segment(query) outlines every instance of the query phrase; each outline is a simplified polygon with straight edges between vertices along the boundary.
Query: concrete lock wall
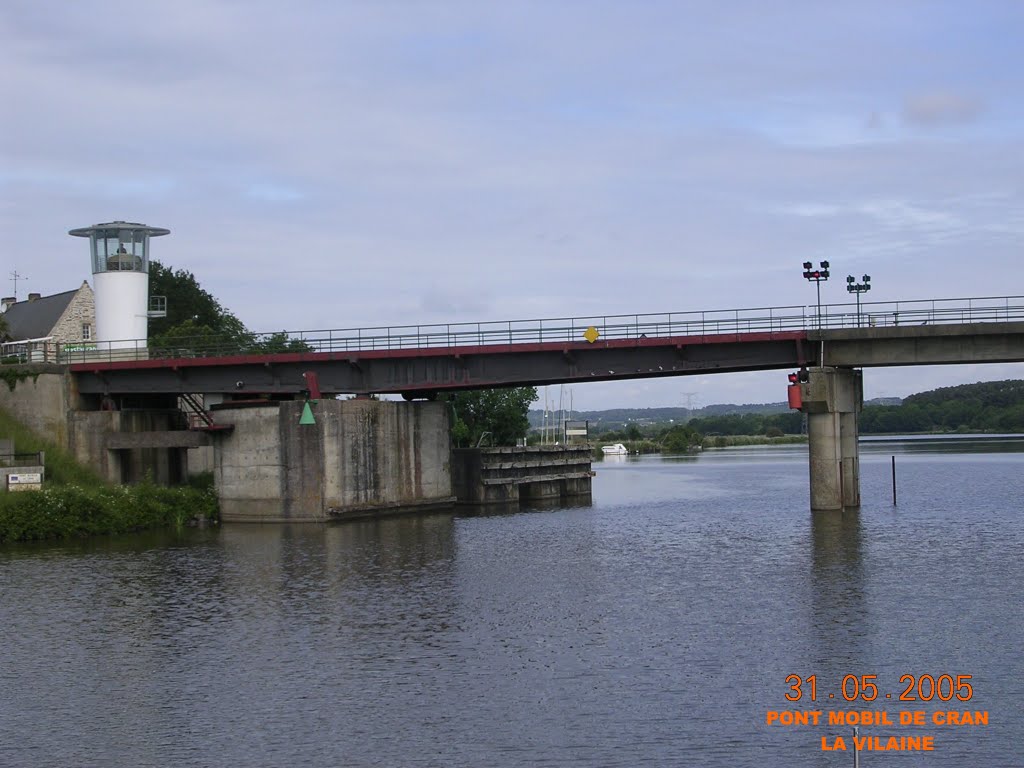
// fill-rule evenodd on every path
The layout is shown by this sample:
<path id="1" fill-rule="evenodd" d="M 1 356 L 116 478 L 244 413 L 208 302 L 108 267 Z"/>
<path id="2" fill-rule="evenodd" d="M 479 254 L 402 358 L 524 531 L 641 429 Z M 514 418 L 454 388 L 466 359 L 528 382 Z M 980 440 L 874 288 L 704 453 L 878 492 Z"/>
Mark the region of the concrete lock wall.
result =
<path id="1" fill-rule="evenodd" d="M 68 448 L 78 462 L 95 470 L 102 478 L 112 483 L 136 483 L 148 480 L 160 485 L 174 485 L 184 482 L 187 476 L 187 449 L 183 447 L 168 447 L 160 445 L 158 437 L 182 435 L 180 412 L 162 409 L 132 411 L 69 411 L 67 416 Z M 127 443 L 114 439 L 134 435 L 142 439 Z"/>
<path id="2" fill-rule="evenodd" d="M 93 469 L 105 480 L 112 483 L 135 483 L 147 478 L 159 484 L 168 485 L 184 481 L 187 469 L 186 450 L 177 448 L 144 447 L 112 451 L 107 444 L 112 434 L 168 431 L 176 428 L 180 414 L 163 409 L 131 411 L 80 411 L 73 379 L 64 368 L 56 366 L 31 366 L 27 377 L 15 383 L 13 390 L 0 383 L 0 405 L 14 418 L 33 432 L 68 450 L 78 462 Z"/>
<path id="3" fill-rule="evenodd" d="M 213 409 L 218 424 L 233 424 L 234 430 L 216 437 L 214 476 L 224 522 L 313 522 L 419 509 L 453 504 L 448 413 L 443 403 L 360 400 L 322 400 L 311 405 L 315 424 L 299 425 L 305 403 L 294 401 L 237 407 L 225 406 Z"/>
<path id="4" fill-rule="evenodd" d="M 68 436 L 67 415 L 73 398 L 71 378 L 56 366 L 33 366 L 32 370 L 37 371 L 41 368 L 52 368 L 52 371 L 30 372 L 26 378 L 16 382 L 12 391 L 5 382 L 0 382 L 0 405 L 14 418 L 33 432 L 62 446 L 67 445 Z"/>

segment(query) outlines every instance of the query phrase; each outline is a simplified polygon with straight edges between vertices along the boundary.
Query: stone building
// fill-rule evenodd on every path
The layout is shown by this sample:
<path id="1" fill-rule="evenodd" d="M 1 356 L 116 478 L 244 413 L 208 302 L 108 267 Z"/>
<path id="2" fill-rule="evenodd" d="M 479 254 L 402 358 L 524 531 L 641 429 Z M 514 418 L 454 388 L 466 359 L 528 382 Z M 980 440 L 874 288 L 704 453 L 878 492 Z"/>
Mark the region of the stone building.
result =
<path id="1" fill-rule="evenodd" d="M 30 293 L 27 300 L 19 302 L 12 298 L 2 298 L 3 315 L 7 328 L 8 338 L 3 347 L 4 355 L 14 354 L 25 355 L 32 359 L 52 359 L 58 345 L 72 345 L 91 344 L 95 334 L 95 303 L 93 291 L 88 282 L 84 281 L 78 289 L 44 297 L 37 293 Z"/>

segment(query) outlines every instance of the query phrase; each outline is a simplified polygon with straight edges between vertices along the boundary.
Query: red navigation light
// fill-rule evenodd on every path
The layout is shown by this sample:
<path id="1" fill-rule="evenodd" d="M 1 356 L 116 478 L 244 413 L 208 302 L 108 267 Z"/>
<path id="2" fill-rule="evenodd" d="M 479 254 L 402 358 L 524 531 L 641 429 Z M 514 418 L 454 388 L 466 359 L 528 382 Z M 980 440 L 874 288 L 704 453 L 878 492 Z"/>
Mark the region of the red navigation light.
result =
<path id="1" fill-rule="evenodd" d="M 811 276 L 815 279 L 820 279 L 821 275 L 821 271 L 814 271 Z"/>
<path id="2" fill-rule="evenodd" d="M 796 373 L 792 373 L 788 374 L 788 379 L 791 384 L 799 383 L 798 382 L 798 374 Z"/>

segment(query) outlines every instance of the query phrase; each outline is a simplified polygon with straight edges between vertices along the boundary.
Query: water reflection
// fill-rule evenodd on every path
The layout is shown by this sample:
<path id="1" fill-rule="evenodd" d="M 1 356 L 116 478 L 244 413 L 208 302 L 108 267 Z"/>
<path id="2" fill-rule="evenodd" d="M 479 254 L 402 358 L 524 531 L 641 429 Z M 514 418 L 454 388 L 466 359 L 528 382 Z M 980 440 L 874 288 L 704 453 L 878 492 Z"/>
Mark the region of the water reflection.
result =
<path id="1" fill-rule="evenodd" d="M 847 662 L 861 658 L 864 648 L 860 641 L 864 636 L 869 620 L 864 589 L 865 574 L 863 570 L 862 553 L 863 544 L 860 509 L 846 509 L 839 511 L 822 511 L 810 513 L 812 549 L 811 565 L 813 630 L 817 641 L 818 657 L 822 663 L 843 665 Z"/>
<path id="2" fill-rule="evenodd" d="M 1024 435 L 987 435 L 983 434 L 961 435 L 944 435 L 880 436 L 862 437 L 860 441 L 860 452 L 871 454 L 896 452 L 910 454 L 922 453 L 975 454 L 1002 453 L 1024 453 Z"/>

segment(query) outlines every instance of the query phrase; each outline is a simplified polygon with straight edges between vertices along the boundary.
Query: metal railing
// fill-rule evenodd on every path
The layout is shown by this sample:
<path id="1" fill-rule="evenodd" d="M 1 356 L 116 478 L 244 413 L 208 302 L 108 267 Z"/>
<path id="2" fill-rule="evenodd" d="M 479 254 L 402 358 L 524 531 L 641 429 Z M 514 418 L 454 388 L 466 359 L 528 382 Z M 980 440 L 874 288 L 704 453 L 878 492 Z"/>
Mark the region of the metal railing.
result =
<path id="1" fill-rule="evenodd" d="M 245 355 L 297 352 L 344 353 L 391 350 L 494 346 L 555 342 L 584 342 L 587 329 L 595 329 L 600 340 L 676 337 L 708 337 L 741 333 L 829 330 L 847 328 L 910 325 L 1024 321 L 1024 296 L 1012 296 L 861 303 L 859 313 L 854 302 L 821 306 L 820 316 L 815 306 L 790 306 L 682 312 L 554 318 L 489 322 L 370 327 L 253 334 L 234 339 L 202 338 L 176 340 L 173 346 L 148 345 L 145 340 L 96 342 L 94 349 L 72 344 L 59 350 L 59 361 L 67 363 Z"/>
<path id="2" fill-rule="evenodd" d="M 0 454 L 0 466 L 5 468 L 25 466 L 42 466 L 45 462 L 45 452 L 41 451 L 37 452 Z"/>

